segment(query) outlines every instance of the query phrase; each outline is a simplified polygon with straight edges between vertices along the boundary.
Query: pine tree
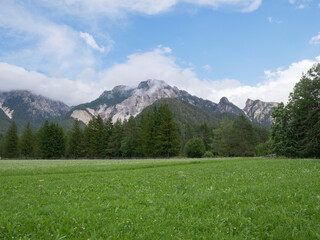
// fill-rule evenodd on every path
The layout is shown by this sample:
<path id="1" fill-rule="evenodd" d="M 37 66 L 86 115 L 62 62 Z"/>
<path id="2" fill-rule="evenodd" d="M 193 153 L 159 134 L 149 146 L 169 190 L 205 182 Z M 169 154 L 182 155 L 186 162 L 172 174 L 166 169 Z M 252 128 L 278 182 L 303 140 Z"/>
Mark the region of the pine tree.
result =
<path id="1" fill-rule="evenodd" d="M 141 157 L 150 157 L 154 156 L 155 152 L 154 128 L 155 124 L 154 123 L 154 119 L 150 112 L 146 114 L 146 115 L 142 117 L 139 125 L 138 136 L 138 144 L 136 150 L 137 154 L 138 152 Z"/>
<path id="2" fill-rule="evenodd" d="M 158 112 L 156 112 L 156 119 L 155 124 L 158 124 L 154 127 L 158 130 L 156 131 L 155 132 L 155 148 L 156 156 L 159 157 L 170 157 L 178 155 L 180 148 L 180 140 L 177 134 L 177 130 L 175 125 L 173 121 L 173 117 L 172 113 L 169 109 L 167 104 L 165 104 L 160 107 Z"/>
<path id="3" fill-rule="evenodd" d="M 18 152 L 18 141 L 17 124 L 16 126 L 15 122 L 12 122 L 7 132 L 5 137 L 4 150 L 4 156 L 8 158 L 13 158 L 18 157 L 19 153 Z"/>
<path id="4" fill-rule="evenodd" d="M 254 140 L 254 134 L 252 125 L 250 121 L 243 115 L 240 115 L 234 120 L 232 128 L 231 141 L 230 143 L 231 147 L 231 155 L 234 156 L 253 156 L 254 154 L 253 150 L 255 145 Z"/>
<path id="5" fill-rule="evenodd" d="M 0 133 L 0 160 L 2 155 L 3 157 L 3 152 L 5 139 L 4 135 Z"/>
<path id="6" fill-rule="evenodd" d="M 33 157 L 35 152 L 35 135 L 32 130 L 30 122 L 29 121 L 26 125 L 20 140 L 20 149 L 21 155 L 27 158 Z"/>
<path id="7" fill-rule="evenodd" d="M 80 126 L 80 122 L 76 119 L 75 118 L 72 129 L 69 134 L 68 139 L 68 153 L 71 157 L 76 159 L 84 156 L 84 141 L 83 132 Z"/>
<path id="8" fill-rule="evenodd" d="M 293 91 L 290 95 L 288 103 L 286 106 L 282 103 L 274 110 L 272 115 L 274 122 L 272 125 L 272 137 L 274 144 L 274 148 L 277 154 L 296 157 L 320 157 L 320 129 L 319 125 L 320 109 L 320 64 L 317 64 L 310 69 L 307 74 L 304 74 L 300 80 L 295 86 Z"/>
<path id="9" fill-rule="evenodd" d="M 60 158 L 64 156 L 65 152 L 65 143 L 64 130 L 57 124 L 52 122 L 50 125 L 48 120 L 46 120 L 39 130 L 38 135 L 38 139 L 39 153 L 40 157 L 45 159 Z"/>
<path id="10" fill-rule="evenodd" d="M 89 122 L 85 129 L 84 133 L 84 137 L 85 147 L 87 157 L 92 158 L 101 158 L 105 156 L 105 151 L 106 147 L 104 139 L 105 135 L 104 133 L 105 131 L 105 127 L 102 119 L 98 114 L 98 117 L 93 117 Z"/>
<path id="11" fill-rule="evenodd" d="M 124 128 L 123 135 L 123 139 L 121 145 L 121 155 L 124 157 L 130 157 L 128 158 L 135 156 L 135 150 L 137 143 L 136 135 L 137 136 L 136 122 L 133 116 L 130 116 L 129 120 L 128 121 L 123 123 L 123 130 Z"/>
<path id="12" fill-rule="evenodd" d="M 121 157 L 121 146 L 123 134 L 123 128 L 121 120 L 118 119 L 114 125 L 113 124 L 112 132 L 109 139 L 108 148 L 108 152 L 109 156 L 114 158 L 117 157 Z"/>
<path id="13" fill-rule="evenodd" d="M 231 156 L 231 148 L 232 150 L 231 143 L 231 139 L 233 127 L 232 126 L 232 121 L 226 118 L 224 118 L 220 123 L 220 127 L 214 130 L 213 131 L 214 135 L 213 144 L 213 152 L 218 154 L 220 156 Z"/>

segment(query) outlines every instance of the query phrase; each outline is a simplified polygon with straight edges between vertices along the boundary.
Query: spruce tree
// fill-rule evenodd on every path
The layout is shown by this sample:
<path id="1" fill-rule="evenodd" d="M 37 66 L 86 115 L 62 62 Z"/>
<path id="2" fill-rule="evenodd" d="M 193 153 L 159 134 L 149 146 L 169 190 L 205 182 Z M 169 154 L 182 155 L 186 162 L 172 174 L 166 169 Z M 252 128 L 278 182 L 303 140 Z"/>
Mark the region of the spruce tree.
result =
<path id="1" fill-rule="evenodd" d="M 64 156 L 65 152 L 65 143 L 64 130 L 57 124 L 52 122 L 50 125 L 48 120 L 46 120 L 39 130 L 38 135 L 38 139 L 39 153 L 40 157 L 45 159 L 60 158 Z"/>
<path id="2" fill-rule="evenodd" d="M 68 139 L 68 155 L 71 157 L 76 159 L 84 156 L 84 141 L 83 132 L 80 126 L 80 122 L 76 119 L 75 118 L 72 129 L 69 134 Z"/>
<path id="3" fill-rule="evenodd" d="M 0 159 L 2 155 L 3 157 L 3 152 L 5 139 L 4 135 L 0 133 Z"/>
<path id="4" fill-rule="evenodd" d="M 121 146 L 123 135 L 123 128 L 122 123 L 120 119 L 119 118 L 113 126 L 111 134 L 109 139 L 108 148 L 108 155 L 113 158 L 120 157 L 121 157 Z"/>
<path id="5" fill-rule="evenodd" d="M 173 121 L 173 116 L 167 104 L 160 106 L 159 110 L 157 111 L 155 116 L 156 118 L 155 125 L 156 123 L 155 129 L 156 127 L 155 136 L 155 152 L 157 157 L 170 157 L 178 155 L 180 148 L 180 140 L 178 136 L 176 127 Z"/>
<path id="6" fill-rule="evenodd" d="M 103 158 L 105 155 L 106 144 L 104 140 L 105 134 L 104 135 L 105 129 L 105 127 L 102 119 L 98 114 L 98 117 L 93 117 L 89 122 L 85 129 L 84 134 L 84 140 L 85 144 L 86 156 L 90 158 Z"/>
<path id="7" fill-rule="evenodd" d="M 18 157 L 19 153 L 18 152 L 18 141 L 17 124 L 16 126 L 15 122 L 12 122 L 7 132 L 5 137 L 4 150 L 4 156 L 8 158 L 14 158 Z"/>
<path id="8" fill-rule="evenodd" d="M 123 139 L 121 143 L 121 153 L 122 157 L 130 157 L 128 158 L 135 156 L 135 148 L 137 144 L 137 140 L 136 137 L 137 135 L 136 122 L 133 116 L 130 116 L 129 120 L 128 121 L 123 123 L 124 134 Z"/>
<path id="9" fill-rule="evenodd" d="M 30 122 L 29 121 L 26 125 L 22 135 L 20 139 L 20 151 L 22 156 L 26 158 L 29 158 L 34 156 L 35 150 L 35 135 L 32 130 Z"/>
<path id="10" fill-rule="evenodd" d="M 297 84 L 296 84 L 292 93 L 290 93 L 288 104 L 286 106 L 282 103 L 273 111 L 272 115 L 274 122 L 272 125 L 272 140 L 273 138 L 275 152 L 280 155 L 295 157 L 314 157 L 319 158 L 320 156 L 320 106 L 320 64 L 317 64 L 310 69 L 306 75 L 305 73 Z"/>

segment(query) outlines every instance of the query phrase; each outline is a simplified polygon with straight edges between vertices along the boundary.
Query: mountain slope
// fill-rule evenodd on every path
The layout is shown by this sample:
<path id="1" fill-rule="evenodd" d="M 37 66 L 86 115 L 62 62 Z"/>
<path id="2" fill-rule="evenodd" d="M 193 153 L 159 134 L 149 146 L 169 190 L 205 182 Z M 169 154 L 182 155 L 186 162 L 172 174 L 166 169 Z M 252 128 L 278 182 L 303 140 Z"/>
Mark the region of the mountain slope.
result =
<path id="1" fill-rule="evenodd" d="M 270 128 L 271 124 L 273 120 L 271 116 L 273 110 L 278 104 L 279 103 L 271 102 L 265 102 L 258 100 L 253 100 L 249 99 L 246 101 L 246 105 L 243 110 L 248 118 L 253 122 L 259 123 L 260 124 L 268 128 Z"/>
<path id="2" fill-rule="evenodd" d="M 231 119 L 235 119 L 236 115 L 231 113 L 214 113 L 212 114 L 205 111 L 200 108 L 178 99 L 170 98 L 164 98 L 156 101 L 151 105 L 147 106 L 137 117 L 138 118 L 152 111 L 154 107 L 159 107 L 164 104 L 167 104 L 169 108 L 173 114 L 173 117 L 175 121 L 181 124 L 189 124 L 190 126 L 194 126 L 199 125 L 203 123 L 212 124 L 218 124 L 223 117 L 227 117 Z"/>
<path id="3" fill-rule="evenodd" d="M 70 109 L 67 105 L 61 102 L 52 100 L 43 96 L 34 94 L 28 91 L 11 91 L 9 92 L 0 92 L 0 121 L 1 125 L 10 122 L 15 121 L 20 129 L 29 121 L 34 128 L 38 128 L 46 119 L 52 119 L 63 115 L 67 113 Z M 6 118 L 2 115 L 5 114 Z"/>
<path id="4" fill-rule="evenodd" d="M 87 124 L 92 117 L 99 115 L 105 120 L 111 116 L 114 122 L 118 119 L 122 120 L 127 119 L 131 116 L 137 116 L 146 107 L 152 104 L 156 101 L 160 99 L 172 98 L 181 100 L 199 108 L 208 113 L 223 113 L 228 112 L 238 114 L 243 113 L 242 110 L 231 103 L 225 98 L 218 104 L 212 102 L 195 96 L 193 96 L 185 91 L 180 90 L 176 87 L 171 87 L 163 81 L 157 80 L 149 80 L 141 82 L 136 88 L 131 88 L 124 86 L 117 86 L 111 91 L 106 91 L 97 99 L 89 103 L 80 105 L 73 108 L 70 114 L 70 117 L 78 119 Z"/>

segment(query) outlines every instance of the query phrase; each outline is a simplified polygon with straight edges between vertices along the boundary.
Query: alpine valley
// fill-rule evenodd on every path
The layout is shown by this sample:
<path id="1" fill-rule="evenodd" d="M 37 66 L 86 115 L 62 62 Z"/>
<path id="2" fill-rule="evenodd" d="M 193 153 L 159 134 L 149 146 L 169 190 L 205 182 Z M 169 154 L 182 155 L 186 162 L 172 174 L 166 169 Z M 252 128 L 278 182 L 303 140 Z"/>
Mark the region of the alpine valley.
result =
<path id="1" fill-rule="evenodd" d="M 185 122 L 198 122 L 198 124 L 205 122 L 219 122 L 223 117 L 234 118 L 238 115 L 243 114 L 253 122 L 269 128 L 272 122 L 271 114 L 273 109 L 278 104 L 271 102 L 263 102 L 259 100 L 247 100 L 245 108 L 241 109 L 229 101 L 224 97 L 217 103 L 194 96 L 187 92 L 171 86 L 160 80 L 149 80 L 140 82 L 137 87 L 133 88 L 121 85 L 115 87 L 110 91 L 105 91 L 94 101 L 76 106 L 70 107 L 59 101 L 54 101 L 43 96 L 34 94 L 28 91 L 21 91 L 0 92 L 0 132 L 4 133 L 12 121 L 15 121 L 20 129 L 29 121 L 34 128 L 38 128 L 46 119 L 57 122 L 67 130 L 72 125 L 73 119 L 77 119 L 84 124 L 88 124 L 92 117 L 100 115 L 104 121 L 111 117 L 114 123 L 117 119 L 125 120 L 132 116 L 136 117 L 145 110 L 152 108 L 152 105 L 166 103 L 173 112 L 175 118 L 184 119 Z"/>

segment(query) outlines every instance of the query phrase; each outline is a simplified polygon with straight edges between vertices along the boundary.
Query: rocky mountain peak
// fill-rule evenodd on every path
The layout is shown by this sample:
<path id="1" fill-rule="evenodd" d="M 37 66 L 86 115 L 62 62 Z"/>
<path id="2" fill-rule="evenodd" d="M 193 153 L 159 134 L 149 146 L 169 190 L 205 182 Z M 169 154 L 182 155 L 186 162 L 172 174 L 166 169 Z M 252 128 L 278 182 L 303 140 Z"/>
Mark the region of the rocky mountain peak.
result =
<path id="1" fill-rule="evenodd" d="M 226 97 L 222 97 L 220 100 L 219 104 L 229 104 L 230 103 L 228 99 Z"/>
<path id="2" fill-rule="evenodd" d="M 273 120 L 271 114 L 273 110 L 278 104 L 279 103 L 271 102 L 264 102 L 260 100 L 255 100 L 247 99 L 245 108 L 243 110 L 248 117 L 254 121 L 258 122 L 268 127 L 270 127 L 271 124 Z"/>
<path id="3" fill-rule="evenodd" d="M 119 86 L 115 86 L 112 90 L 112 92 L 122 92 L 129 89 L 129 87 L 125 85 L 117 85 Z"/>
<path id="4" fill-rule="evenodd" d="M 169 86 L 165 81 L 161 80 L 154 79 L 150 79 L 145 81 L 140 82 L 139 86 L 138 84 L 138 89 L 142 89 L 146 90 L 153 89 L 159 89 L 164 88 Z"/>

